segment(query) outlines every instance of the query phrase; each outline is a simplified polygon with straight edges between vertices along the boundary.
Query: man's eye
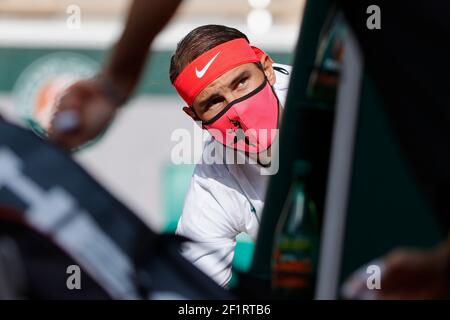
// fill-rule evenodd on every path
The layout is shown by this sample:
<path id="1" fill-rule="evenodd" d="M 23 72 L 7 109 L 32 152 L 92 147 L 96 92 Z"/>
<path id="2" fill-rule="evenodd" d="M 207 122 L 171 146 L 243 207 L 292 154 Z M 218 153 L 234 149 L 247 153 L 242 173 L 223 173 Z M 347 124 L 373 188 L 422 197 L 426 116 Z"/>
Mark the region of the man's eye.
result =
<path id="1" fill-rule="evenodd" d="M 217 98 L 213 99 L 206 104 L 206 108 L 209 108 L 224 101 L 224 99 L 222 98 Z"/>
<path id="2" fill-rule="evenodd" d="M 244 87 L 247 83 L 248 82 L 248 78 L 244 78 L 240 80 L 238 84 L 238 88 Z"/>

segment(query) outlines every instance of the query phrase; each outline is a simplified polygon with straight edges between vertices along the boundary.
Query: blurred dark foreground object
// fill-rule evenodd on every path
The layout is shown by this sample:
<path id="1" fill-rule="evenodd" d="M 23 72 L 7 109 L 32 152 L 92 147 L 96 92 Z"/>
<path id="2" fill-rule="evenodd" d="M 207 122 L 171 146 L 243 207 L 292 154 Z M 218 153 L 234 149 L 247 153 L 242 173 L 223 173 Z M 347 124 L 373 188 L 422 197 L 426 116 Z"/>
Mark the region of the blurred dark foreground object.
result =
<path id="1" fill-rule="evenodd" d="M 134 214 L 99 185 L 65 153 L 41 140 L 30 132 L 0 120 L 0 298 L 11 299 L 226 299 L 232 296 L 181 256 L 178 249 L 184 239 L 175 236 L 155 234 Z M 71 285 L 75 273 L 73 268 L 80 268 L 80 289 Z"/>
<path id="2" fill-rule="evenodd" d="M 438 217 L 443 232 L 450 232 L 450 92 L 448 88 L 450 78 L 450 2 L 438 0 L 422 1 L 417 0 L 399 1 L 377 0 L 373 1 L 363 0 L 357 1 L 339 0 L 348 22 L 355 33 L 363 53 L 368 75 L 372 78 L 383 101 L 383 107 L 391 127 L 408 165 L 422 190 L 426 194 Z M 450 287 L 450 246 L 445 241 L 435 247 L 427 250 L 400 248 L 390 252 L 379 260 L 384 267 L 381 280 L 382 290 L 369 298 L 380 299 L 425 299 L 448 298 Z M 365 285 L 356 272 L 346 283 L 347 288 L 355 284 L 347 298 L 364 298 Z M 369 29 L 366 24 L 369 16 L 366 9 L 374 5 L 378 6 L 381 14 L 381 29 Z"/>
<path id="3" fill-rule="evenodd" d="M 407 161 L 422 189 L 427 195 L 440 217 L 444 231 L 448 231 L 450 226 L 450 92 L 448 88 L 450 81 L 450 2 L 439 0 L 422 1 L 418 0 L 401 1 L 379 0 L 362 0 L 358 1 L 340 0 L 345 15 L 356 35 L 364 55 L 366 69 L 373 79 L 384 102 L 385 110 L 394 133 Z M 378 5 L 381 13 L 381 29 L 370 30 L 366 23 L 370 14 L 365 12 L 370 5 Z"/>

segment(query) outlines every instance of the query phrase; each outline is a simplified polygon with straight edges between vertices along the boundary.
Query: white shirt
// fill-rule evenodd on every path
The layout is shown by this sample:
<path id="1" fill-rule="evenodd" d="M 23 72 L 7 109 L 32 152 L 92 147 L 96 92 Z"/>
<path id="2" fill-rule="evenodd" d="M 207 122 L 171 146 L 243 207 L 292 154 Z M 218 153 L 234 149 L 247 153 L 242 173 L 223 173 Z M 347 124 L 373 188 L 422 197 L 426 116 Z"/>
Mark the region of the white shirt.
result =
<path id="1" fill-rule="evenodd" d="M 231 268 L 237 236 L 241 233 L 247 233 L 255 242 L 264 204 L 265 195 L 269 176 L 260 173 L 265 170 L 261 165 L 250 163 L 243 164 L 230 161 L 223 161 L 225 164 L 202 161 L 196 165 L 185 201 L 182 215 L 178 223 L 176 233 L 195 241 L 185 243 L 182 250 L 184 256 L 221 285 L 226 286 L 231 278 Z M 276 79 L 274 88 L 281 105 L 285 104 L 291 69 L 289 65 L 274 64 Z M 203 154 L 204 160 L 211 160 L 212 149 L 221 152 L 222 147 L 217 148 L 217 143 L 212 137 L 204 145 Z M 242 153 L 227 148 L 226 153 L 219 156 L 225 159 L 230 156 L 247 157 Z M 283 68 L 288 74 L 278 71 L 277 67 Z"/>

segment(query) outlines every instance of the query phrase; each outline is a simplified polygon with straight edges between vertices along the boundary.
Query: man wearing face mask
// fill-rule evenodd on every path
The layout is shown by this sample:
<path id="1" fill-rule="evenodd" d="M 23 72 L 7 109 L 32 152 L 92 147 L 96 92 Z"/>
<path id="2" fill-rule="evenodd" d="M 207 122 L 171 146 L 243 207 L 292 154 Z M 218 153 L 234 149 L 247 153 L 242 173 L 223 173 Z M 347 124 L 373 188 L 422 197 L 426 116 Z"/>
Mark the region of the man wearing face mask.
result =
<path id="1" fill-rule="evenodd" d="M 204 146 L 202 159 L 194 171 L 182 214 L 177 227 L 177 233 L 194 241 L 187 243 L 183 249 L 184 255 L 223 286 L 227 285 L 231 277 L 231 267 L 237 235 L 243 232 L 248 234 L 255 240 L 264 203 L 265 193 L 270 171 L 276 161 L 274 143 L 278 136 L 278 131 L 289 82 L 290 67 L 277 64 L 262 50 L 250 45 L 247 36 L 235 29 L 218 25 L 206 25 L 193 30 L 179 43 L 171 61 L 170 76 L 173 85 L 187 105 L 182 109 L 210 135 Z"/>

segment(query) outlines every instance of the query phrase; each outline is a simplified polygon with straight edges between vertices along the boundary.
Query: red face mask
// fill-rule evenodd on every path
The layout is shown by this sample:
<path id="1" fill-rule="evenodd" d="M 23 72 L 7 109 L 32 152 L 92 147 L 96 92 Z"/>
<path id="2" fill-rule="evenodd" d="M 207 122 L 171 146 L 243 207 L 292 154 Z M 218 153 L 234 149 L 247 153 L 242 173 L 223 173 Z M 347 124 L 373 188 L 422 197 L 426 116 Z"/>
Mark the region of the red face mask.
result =
<path id="1" fill-rule="evenodd" d="M 266 78 L 263 83 L 253 91 L 246 95 L 233 101 L 229 104 L 211 120 L 202 122 L 203 126 L 217 141 L 226 146 L 242 151 L 252 153 L 259 153 L 268 149 L 271 145 L 277 134 L 278 125 L 279 103 L 277 97 Z"/>

